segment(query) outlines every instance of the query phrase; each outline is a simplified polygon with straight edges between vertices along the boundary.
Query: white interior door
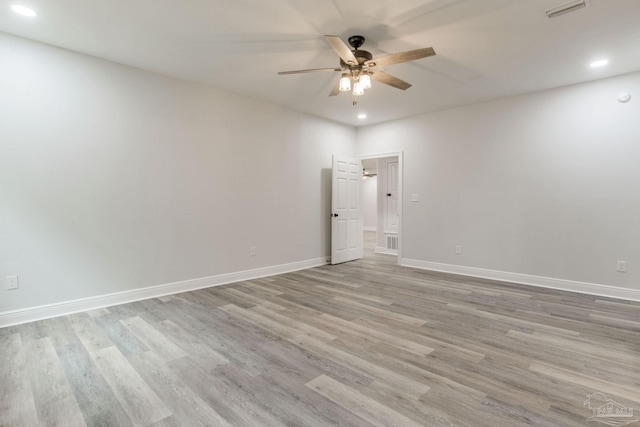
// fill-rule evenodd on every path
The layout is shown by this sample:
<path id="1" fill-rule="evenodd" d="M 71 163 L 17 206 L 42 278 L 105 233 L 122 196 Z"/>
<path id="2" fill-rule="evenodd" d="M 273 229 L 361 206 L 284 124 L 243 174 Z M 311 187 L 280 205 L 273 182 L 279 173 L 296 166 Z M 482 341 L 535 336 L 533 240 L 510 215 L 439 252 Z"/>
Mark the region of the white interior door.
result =
<path id="1" fill-rule="evenodd" d="M 362 168 L 361 161 L 356 158 L 344 158 L 333 156 L 332 185 L 332 207 L 331 220 L 332 224 L 331 249 L 331 264 L 336 264 L 363 258 L 363 236 L 362 231 L 361 190 Z"/>

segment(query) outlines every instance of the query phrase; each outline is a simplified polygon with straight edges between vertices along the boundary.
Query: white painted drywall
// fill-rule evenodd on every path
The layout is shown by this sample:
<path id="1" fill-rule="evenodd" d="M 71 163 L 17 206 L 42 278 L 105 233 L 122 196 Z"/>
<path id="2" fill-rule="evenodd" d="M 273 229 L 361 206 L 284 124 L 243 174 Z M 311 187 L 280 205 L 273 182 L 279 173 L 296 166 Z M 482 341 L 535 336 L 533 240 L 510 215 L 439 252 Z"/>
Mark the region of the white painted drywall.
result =
<path id="1" fill-rule="evenodd" d="M 362 202 L 363 224 L 363 229 L 374 231 L 377 229 L 378 218 L 377 205 L 377 176 L 373 176 L 362 180 Z"/>
<path id="2" fill-rule="evenodd" d="M 609 79 L 459 108 L 357 129 L 358 155 L 365 156 L 394 151 L 404 151 L 403 258 L 636 289 L 640 289 L 640 87 L 640 72 Z M 616 260 L 628 261 L 628 273 L 616 273 Z M 633 98 L 626 105 L 617 101 L 620 92 L 630 92 Z M 419 194 L 419 203 L 411 203 L 411 194 Z M 455 255 L 455 245 L 462 245 L 462 255 Z"/>
<path id="3" fill-rule="evenodd" d="M 20 289 L 12 292 L 0 287 L 0 312 L 221 274 L 326 257 L 329 253 L 330 173 L 332 154 L 354 156 L 355 132 L 352 128 L 199 85 L 191 84 L 7 35 L 0 35 L 0 280 L 9 275 L 20 275 Z M 251 245 L 257 248 L 257 256 L 249 257 Z"/>

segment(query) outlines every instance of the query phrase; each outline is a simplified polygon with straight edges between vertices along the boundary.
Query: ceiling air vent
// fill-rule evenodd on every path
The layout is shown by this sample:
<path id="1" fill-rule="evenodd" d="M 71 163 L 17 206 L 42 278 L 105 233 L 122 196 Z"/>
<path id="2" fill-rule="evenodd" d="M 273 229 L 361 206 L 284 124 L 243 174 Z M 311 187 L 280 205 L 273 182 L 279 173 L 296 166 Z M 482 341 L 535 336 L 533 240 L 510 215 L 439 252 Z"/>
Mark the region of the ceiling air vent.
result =
<path id="1" fill-rule="evenodd" d="M 563 4 L 545 11 L 546 15 L 550 18 L 554 18 L 564 14 L 576 11 L 580 9 L 585 8 L 589 6 L 588 0 L 575 0 Z"/>

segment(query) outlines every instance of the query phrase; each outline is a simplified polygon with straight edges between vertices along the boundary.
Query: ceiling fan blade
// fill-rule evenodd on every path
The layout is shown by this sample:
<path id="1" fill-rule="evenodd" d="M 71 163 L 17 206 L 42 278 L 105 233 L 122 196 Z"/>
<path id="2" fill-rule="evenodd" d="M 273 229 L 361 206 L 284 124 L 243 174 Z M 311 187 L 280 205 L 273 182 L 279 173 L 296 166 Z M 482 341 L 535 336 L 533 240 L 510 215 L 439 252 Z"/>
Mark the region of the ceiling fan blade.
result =
<path id="1" fill-rule="evenodd" d="M 401 52 L 366 61 L 364 65 L 372 68 L 377 67 L 382 67 L 395 64 L 412 61 L 423 58 L 435 55 L 436 54 L 433 48 L 429 47 L 430 48 L 425 48 Z"/>
<path id="2" fill-rule="evenodd" d="M 371 78 L 379 82 L 393 87 L 398 89 L 405 90 L 412 86 L 412 85 L 400 79 L 386 73 L 379 71 L 375 71 L 371 73 Z"/>
<path id="3" fill-rule="evenodd" d="M 318 68 L 316 69 L 295 70 L 291 71 L 283 71 L 277 73 L 280 75 L 297 74 L 324 71 L 342 71 L 342 69 L 340 68 Z"/>
<path id="4" fill-rule="evenodd" d="M 330 96 L 336 96 L 340 94 L 340 92 L 339 88 L 340 84 L 338 80 L 332 89 L 329 95 Z"/>
<path id="5" fill-rule="evenodd" d="M 328 43 L 345 63 L 352 65 L 357 65 L 358 61 L 348 46 L 337 36 L 325 35 L 325 38 Z"/>

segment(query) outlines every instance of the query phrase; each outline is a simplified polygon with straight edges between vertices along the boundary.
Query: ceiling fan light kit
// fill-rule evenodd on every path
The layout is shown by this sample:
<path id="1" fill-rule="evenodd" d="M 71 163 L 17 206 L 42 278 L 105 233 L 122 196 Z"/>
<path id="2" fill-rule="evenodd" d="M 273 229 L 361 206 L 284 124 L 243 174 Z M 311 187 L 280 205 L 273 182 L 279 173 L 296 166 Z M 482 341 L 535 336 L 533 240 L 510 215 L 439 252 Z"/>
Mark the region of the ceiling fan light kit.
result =
<path id="1" fill-rule="evenodd" d="M 374 60 L 370 52 L 359 49 L 365 41 L 365 37 L 358 35 L 350 36 L 348 41 L 352 49 L 343 42 L 338 36 L 326 35 L 325 39 L 340 58 L 340 68 L 322 68 L 279 72 L 279 75 L 308 73 L 322 71 L 338 71 L 342 73 L 337 83 L 328 96 L 335 96 L 342 92 L 350 92 L 357 97 L 365 94 L 365 90 L 372 87 L 372 80 L 404 91 L 412 85 L 380 70 L 381 67 L 412 61 L 435 55 L 434 49 L 430 47 L 392 54 Z"/>

